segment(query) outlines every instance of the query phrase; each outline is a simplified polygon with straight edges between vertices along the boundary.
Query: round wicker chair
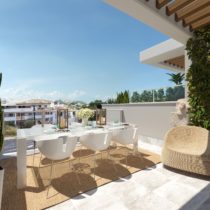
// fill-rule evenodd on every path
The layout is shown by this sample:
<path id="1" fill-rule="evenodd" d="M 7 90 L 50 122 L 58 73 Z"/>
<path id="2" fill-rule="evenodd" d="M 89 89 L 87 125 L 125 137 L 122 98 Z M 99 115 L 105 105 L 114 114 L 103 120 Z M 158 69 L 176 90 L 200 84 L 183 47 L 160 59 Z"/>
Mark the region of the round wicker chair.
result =
<path id="1" fill-rule="evenodd" d="M 162 153 L 162 161 L 164 165 L 174 168 L 203 175 L 210 176 L 210 135 L 209 131 L 203 128 L 192 126 L 179 126 L 181 127 L 176 127 L 172 129 L 166 134 L 163 148 Z"/>

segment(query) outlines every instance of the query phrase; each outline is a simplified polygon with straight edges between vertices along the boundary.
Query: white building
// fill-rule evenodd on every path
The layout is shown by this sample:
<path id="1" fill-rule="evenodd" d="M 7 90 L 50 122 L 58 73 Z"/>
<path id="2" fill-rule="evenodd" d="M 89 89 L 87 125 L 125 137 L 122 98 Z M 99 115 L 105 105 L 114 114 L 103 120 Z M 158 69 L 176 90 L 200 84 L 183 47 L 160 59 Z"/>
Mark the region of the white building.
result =
<path id="1" fill-rule="evenodd" d="M 14 123 L 16 126 L 19 122 L 29 120 L 33 120 L 35 123 L 42 122 L 43 118 L 45 122 L 57 123 L 56 122 L 56 110 L 54 107 L 54 102 L 47 100 L 34 99 L 30 100 L 16 103 L 3 102 L 2 105 L 4 109 L 4 121 Z"/>

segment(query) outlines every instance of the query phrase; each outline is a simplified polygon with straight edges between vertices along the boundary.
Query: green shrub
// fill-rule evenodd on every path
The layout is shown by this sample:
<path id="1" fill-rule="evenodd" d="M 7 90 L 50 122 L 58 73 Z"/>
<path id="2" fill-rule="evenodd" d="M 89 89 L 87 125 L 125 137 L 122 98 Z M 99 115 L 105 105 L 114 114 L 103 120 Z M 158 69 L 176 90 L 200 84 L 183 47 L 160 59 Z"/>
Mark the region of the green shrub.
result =
<path id="1" fill-rule="evenodd" d="M 16 136 L 16 129 L 17 131 L 16 127 L 12 126 L 5 125 L 5 136 Z"/>
<path id="2" fill-rule="evenodd" d="M 18 122 L 17 126 L 20 128 L 30 128 L 34 125 L 34 121 L 32 120 L 24 120 L 26 121 L 22 121 Z"/>
<path id="3" fill-rule="evenodd" d="M 9 125 L 7 126 L 11 126 L 15 127 L 15 122 L 13 121 L 5 121 L 4 124 L 5 126 Z"/>

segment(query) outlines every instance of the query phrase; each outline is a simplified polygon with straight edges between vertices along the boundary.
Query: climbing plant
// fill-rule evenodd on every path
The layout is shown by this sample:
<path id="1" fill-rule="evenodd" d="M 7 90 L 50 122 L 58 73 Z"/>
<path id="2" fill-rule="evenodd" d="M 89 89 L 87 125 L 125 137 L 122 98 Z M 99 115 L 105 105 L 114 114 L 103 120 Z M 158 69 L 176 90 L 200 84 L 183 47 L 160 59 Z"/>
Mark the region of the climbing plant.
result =
<path id="1" fill-rule="evenodd" d="M 201 29 L 194 31 L 193 37 L 188 40 L 186 48 L 188 55 L 192 62 L 187 74 L 186 80 L 188 81 L 189 99 L 190 108 L 189 111 L 189 118 L 190 124 L 197 126 L 203 127 L 210 130 L 210 25 Z"/>

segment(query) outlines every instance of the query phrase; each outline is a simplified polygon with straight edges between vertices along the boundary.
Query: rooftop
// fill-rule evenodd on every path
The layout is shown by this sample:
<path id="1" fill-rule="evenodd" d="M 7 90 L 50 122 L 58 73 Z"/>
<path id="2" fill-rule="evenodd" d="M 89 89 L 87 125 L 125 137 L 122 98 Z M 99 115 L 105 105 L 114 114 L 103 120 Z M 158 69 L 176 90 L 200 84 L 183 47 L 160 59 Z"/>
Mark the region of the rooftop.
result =
<path id="1" fill-rule="evenodd" d="M 45 105 L 50 104 L 52 103 L 52 101 L 44 99 L 29 99 L 31 100 L 21 101 L 23 102 L 18 102 L 17 105 L 44 105 L 47 104 Z"/>

